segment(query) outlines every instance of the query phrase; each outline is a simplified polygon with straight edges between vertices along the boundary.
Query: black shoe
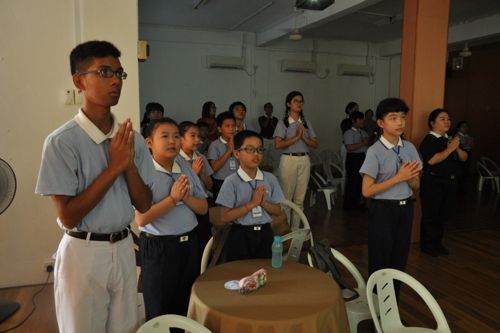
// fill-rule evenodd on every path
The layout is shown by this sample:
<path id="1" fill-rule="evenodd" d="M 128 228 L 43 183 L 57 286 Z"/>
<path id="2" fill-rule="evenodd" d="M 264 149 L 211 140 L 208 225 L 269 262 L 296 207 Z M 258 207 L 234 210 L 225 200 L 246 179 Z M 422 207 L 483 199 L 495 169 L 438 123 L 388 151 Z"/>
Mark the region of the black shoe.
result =
<path id="1" fill-rule="evenodd" d="M 436 257 L 440 255 L 440 252 L 438 250 L 431 248 L 427 248 L 423 247 L 422 249 L 421 247 L 421 251 L 426 254 Z"/>
<path id="2" fill-rule="evenodd" d="M 440 254 L 438 255 L 449 255 L 449 251 L 443 246 L 441 245 L 439 246 L 438 247 L 436 251 Z"/>

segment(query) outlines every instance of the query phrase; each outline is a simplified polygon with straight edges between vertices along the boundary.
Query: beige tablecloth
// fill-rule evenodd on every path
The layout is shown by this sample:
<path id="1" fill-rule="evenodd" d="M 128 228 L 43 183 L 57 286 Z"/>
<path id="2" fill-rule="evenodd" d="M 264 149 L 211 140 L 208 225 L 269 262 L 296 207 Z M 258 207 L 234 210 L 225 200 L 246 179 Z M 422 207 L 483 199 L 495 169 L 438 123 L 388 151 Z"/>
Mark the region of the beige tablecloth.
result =
<path id="1" fill-rule="evenodd" d="M 345 333 L 349 333 L 348 322 L 344 302 L 340 289 L 327 275 L 306 265 L 292 262 L 285 262 L 283 267 L 279 269 L 270 268 L 270 259 L 262 260 L 254 260 L 236 261 L 213 267 L 208 270 L 197 279 L 192 288 L 188 316 L 204 325 L 215 333 Z M 268 273 L 267 284 L 260 289 L 247 295 L 242 295 L 235 291 L 226 290 L 223 285 L 226 281 L 239 279 L 254 272 L 260 268 L 265 268 Z"/>

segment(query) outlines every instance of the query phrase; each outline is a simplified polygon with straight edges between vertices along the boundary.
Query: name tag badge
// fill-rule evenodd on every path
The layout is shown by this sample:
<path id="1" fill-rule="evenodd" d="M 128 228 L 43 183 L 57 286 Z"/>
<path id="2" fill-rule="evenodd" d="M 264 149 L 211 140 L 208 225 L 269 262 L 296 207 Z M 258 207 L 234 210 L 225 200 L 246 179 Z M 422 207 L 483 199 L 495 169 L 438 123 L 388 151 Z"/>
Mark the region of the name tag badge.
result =
<path id="1" fill-rule="evenodd" d="M 252 217 L 256 218 L 257 217 L 261 217 L 262 215 L 262 208 L 261 206 L 257 206 L 252 209 Z"/>
<path id="2" fill-rule="evenodd" d="M 189 240 L 189 236 L 187 235 L 182 236 L 180 238 L 180 242 L 185 242 Z"/>
<path id="3" fill-rule="evenodd" d="M 236 162 L 234 158 L 230 158 L 229 163 L 229 169 L 232 170 L 236 170 Z"/>

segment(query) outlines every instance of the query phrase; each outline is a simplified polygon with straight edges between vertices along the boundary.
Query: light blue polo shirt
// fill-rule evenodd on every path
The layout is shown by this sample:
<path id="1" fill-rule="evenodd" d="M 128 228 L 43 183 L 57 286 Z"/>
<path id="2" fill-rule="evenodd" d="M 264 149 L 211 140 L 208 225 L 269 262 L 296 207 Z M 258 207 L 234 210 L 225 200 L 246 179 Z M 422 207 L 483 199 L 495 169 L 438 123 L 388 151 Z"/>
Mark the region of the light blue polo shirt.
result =
<path id="1" fill-rule="evenodd" d="M 181 156 L 187 162 L 191 165 L 192 165 L 193 160 L 198 159 L 196 158 L 201 157 L 203 160 L 203 167 L 201 171 L 201 173 L 205 176 L 209 177 L 214 173 L 212 168 L 210 164 L 205 156 L 197 152 L 193 152 L 193 157 L 189 157 L 182 149 L 179 152 L 179 156 Z"/>
<path id="2" fill-rule="evenodd" d="M 296 135 L 298 125 L 302 123 L 302 120 L 295 121 L 292 117 L 289 117 L 289 127 L 287 128 L 283 120 L 279 120 L 279 121 L 274 132 L 273 137 L 279 137 L 285 140 L 292 138 Z M 309 148 L 303 140 L 298 140 L 293 144 L 281 150 L 281 153 L 304 153 L 309 152 Z M 308 137 L 312 139 L 317 137 L 310 122 L 306 120 L 308 128 L 304 128 Z"/>
<path id="3" fill-rule="evenodd" d="M 382 136 L 372 146 L 368 148 L 364 162 L 359 172 L 363 176 L 364 174 L 368 175 L 374 179 L 376 183 L 380 183 L 389 179 L 396 175 L 399 168 L 400 162 L 404 163 L 417 160 L 421 163 L 417 150 L 411 142 L 399 138 L 398 145 L 393 145 Z M 400 182 L 384 192 L 376 194 L 372 199 L 401 200 L 409 198 L 413 193 L 407 182 Z M 399 154 L 397 153 L 399 148 Z"/>
<path id="4" fill-rule="evenodd" d="M 265 183 L 266 189 L 265 200 L 271 203 L 276 204 L 283 202 L 285 198 L 277 179 L 274 175 L 268 172 L 262 172 L 259 168 L 254 180 L 240 167 L 237 171 L 225 179 L 215 203 L 228 208 L 234 208 L 239 207 L 251 201 L 254 190 L 260 184 Z M 272 219 L 271 215 L 262 208 L 262 216 L 253 218 L 252 211 L 234 221 L 234 223 L 245 225 L 254 225 L 270 223 Z"/>
<path id="5" fill-rule="evenodd" d="M 106 168 L 110 159 L 108 149 L 111 139 L 120 126 L 113 115 L 113 129 L 107 134 L 102 133 L 80 109 L 78 114 L 72 119 L 57 129 L 47 137 L 44 143 L 40 168 L 35 193 L 47 196 L 56 195 L 75 196 L 87 189 Z M 134 211 L 124 176 L 122 173 L 116 180 L 97 205 L 89 212 L 74 229 L 78 230 L 97 233 L 110 233 L 122 230 L 131 223 L 134 217 Z M 142 179 L 147 186 L 151 187 L 154 179 L 154 169 L 149 151 L 146 146 L 143 138 L 139 133 L 134 132 L 135 163 Z M 57 222 L 63 230 L 64 228 L 58 217 Z"/>
<path id="6" fill-rule="evenodd" d="M 353 127 L 344 133 L 343 138 L 345 145 L 356 144 L 362 143 L 363 139 L 368 139 L 368 135 L 364 130 L 355 128 Z M 352 151 L 348 151 L 348 153 L 364 153 L 367 151 L 368 147 L 366 145 Z"/>
<path id="7" fill-rule="evenodd" d="M 239 163 L 237 159 L 232 155 L 226 160 L 226 161 L 222 167 L 217 171 L 213 173 L 213 178 L 220 180 L 224 180 L 228 176 L 234 173 L 239 167 Z M 222 155 L 226 152 L 227 148 L 227 141 L 226 141 L 221 137 L 211 143 L 208 150 L 207 157 L 208 160 L 216 160 L 220 159 Z M 230 167 L 231 163 L 234 163 L 235 167 L 233 171 Z M 231 162 L 232 159 L 234 162 Z"/>
<path id="8" fill-rule="evenodd" d="M 153 205 L 170 195 L 171 188 L 174 182 L 184 173 L 187 177 L 191 185 L 191 195 L 198 198 L 206 198 L 207 196 L 198 177 L 193 171 L 188 163 L 182 157 L 177 156 L 174 162 L 171 173 L 166 170 L 158 163 L 153 158 L 153 162 L 156 170 L 157 177 L 152 187 L 153 199 Z M 180 201 L 171 210 L 161 217 L 142 227 L 138 230 L 159 236 L 164 235 L 177 235 L 184 234 L 194 229 L 198 224 L 197 219 L 195 214 L 187 205 Z"/>

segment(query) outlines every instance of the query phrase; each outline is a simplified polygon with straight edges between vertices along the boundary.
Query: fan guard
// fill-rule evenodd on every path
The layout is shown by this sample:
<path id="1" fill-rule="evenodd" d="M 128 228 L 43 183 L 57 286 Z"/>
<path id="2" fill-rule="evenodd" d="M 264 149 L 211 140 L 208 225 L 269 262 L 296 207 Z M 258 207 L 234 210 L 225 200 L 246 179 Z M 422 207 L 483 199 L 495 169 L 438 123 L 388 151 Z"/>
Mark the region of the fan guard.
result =
<path id="1" fill-rule="evenodd" d="M 14 171 L 6 161 L 0 158 L 0 215 L 9 207 L 13 200 L 15 196 L 16 190 L 16 179 Z"/>

